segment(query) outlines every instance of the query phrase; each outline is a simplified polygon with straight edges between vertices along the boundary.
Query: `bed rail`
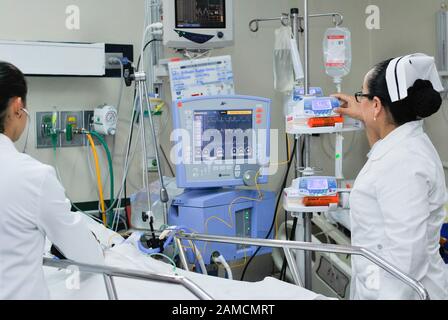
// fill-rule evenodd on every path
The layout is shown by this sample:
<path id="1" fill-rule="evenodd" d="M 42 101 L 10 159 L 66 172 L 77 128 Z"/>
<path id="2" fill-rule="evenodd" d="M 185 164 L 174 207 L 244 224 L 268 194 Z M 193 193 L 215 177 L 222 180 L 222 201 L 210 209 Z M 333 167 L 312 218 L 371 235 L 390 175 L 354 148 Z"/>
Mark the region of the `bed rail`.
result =
<path id="1" fill-rule="evenodd" d="M 139 280 L 161 282 L 181 285 L 201 300 L 214 300 L 211 296 L 191 280 L 182 276 L 176 276 L 145 272 L 134 271 L 106 266 L 95 265 L 79 263 L 68 260 L 55 260 L 47 258 L 43 258 L 43 265 L 49 267 L 61 269 L 66 269 L 73 268 L 74 266 L 78 268 L 80 272 L 84 272 L 103 275 L 109 300 L 118 300 L 118 297 L 115 284 L 113 278 L 116 277 Z"/>
<path id="2" fill-rule="evenodd" d="M 297 266 L 291 254 L 291 250 L 298 250 L 319 252 L 354 255 L 361 256 L 367 259 L 410 287 L 415 291 L 422 300 L 430 300 L 429 294 L 422 284 L 409 276 L 373 252 L 361 247 L 333 245 L 292 241 L 260 239 L 240 238 L 209 235 L 186 233 L 181 232 L 176 235 L 177 245 L 181 244 L 181 240 L 203 241 L 208 242 L 231 244 L 237 244 L 253 246 L 276 248 L 280 248 L 284 250 L 286 258 L 296 285 L 303 286 Z M 183 262 L 183 268 L 188 269 L 186 262 Z"/>

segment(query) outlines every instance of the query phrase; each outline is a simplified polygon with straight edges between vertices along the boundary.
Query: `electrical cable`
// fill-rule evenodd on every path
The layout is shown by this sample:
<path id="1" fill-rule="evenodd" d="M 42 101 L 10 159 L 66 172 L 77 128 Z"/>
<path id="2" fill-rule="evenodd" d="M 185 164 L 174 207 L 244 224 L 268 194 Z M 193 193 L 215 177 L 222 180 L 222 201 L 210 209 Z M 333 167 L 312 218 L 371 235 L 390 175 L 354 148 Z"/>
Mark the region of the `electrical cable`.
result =
<path id="1" fill-rule="evenodd" d="M 133 132 L 134 126 L 134 121 L 133 123 L 134 115 L 134 110 L 137 102 L 135 98 L 132 111 L 132 119 L 130 123 L 129 132 L 127 141 L 126 146 L 126 152 L 124 160 L 123 176 L 119 191 L 118 192 L 117 197 L 115 197 L 115 203 L 112 203 L 108 209 L 109 211 L 115 208 L 115 214 L 117 211 L 119 206 L 121 206 L 121 199 L 125 186 L 127 177 L 129 170 L 130 165 L 135 155 L 136 151 L 136 147 L 135 145 L 131 154 L 131 136 Z M 116 219 L 116 213 L 111 227 L 113 229 L 114 224 Z M 139 125 L 139 129 L 141 128 Z M 129 220 L 128 223 L 129 225 Z"/>
<path id="2" fill-rule="evenodd" d="M 119 96 L 117 104 L 117 115 L 119 112 L 120 108 L 123 94 L 124 88 L 124 74 L 123 76 L 124 65 L 121 59 L 118 59 L 118 60 L 120 64 L 121 69 L 120 76 L 120 85 Z"/>
<path id="3" fill-rule="evenodd" d="M 147 48 L 151 43 L 159 41 L 159 42 L 163 41 L 159 39 L 153 39 L 148 42 L 147 42 L 143 48 L 143 54 Z M 136 70 L 139 70 L 140 64 L 142 59 L 142 55 L 140 53 L 140 56 L 139 56 L 137 65 Z"/>
<path id="4" fill-rule="evenodd" d="M 173 168 L 172 168 L 170 163 L 164 150 L 161 144 L 160 145 L 159 144 L 160 148 L 160 149 L 163 156 L 169 169 L 172 176 L 173 177 L 175 177 L 175 174 Z"/>
<path id="5" fill-rule="evenodd" d="M 284 257 L 280 274 L 280 280 L 285 280 L 286 277 L 287 263 L 286 257 Z M 293 226 L 291 232 L 291 236 L 290 234 L 289 240 L 292 241 L 295 239 L 295 233 L 297 226 L 298 222 L 298 218 L 296 216 L 293 221 Z M 285 222 L 285 230 L 287 230 L 287 225 Z M 286 239 L 288 239 L 287 237 Z"/>
<path id="6" fill-rule="evenodd" d="M 298 219 L 299 218 L 295 217 L 293 223 L 293 227 L 291 231 L 291 234 L 288 238 L 288 233 L 287 224 L 286 222 L 285 225 L 285 239 L 290 239 L 291 242 L 293 240 L 295 236 L 295 232 L 297 227 Z M 283 258 L 282 266 L 280 274 L 280 280 L 285 279 L 286 275 L 287 264 L 286 257 Z M 305 154 L 304 155 L 305 148 L 305 144 L 302 138 L 301 145 L 301 162 L 303 165 Z M 288 213 L 289 212 L 285 211 L 285 221 L 287 222 L 288 220 Z"/>
<path id="7" fill-rule="evenodd" d="M 297 147 L 297 141 L 296 141 L 292 152 L 292 156 L 290 157 L 290 161 L 288 164 L 284 178 L 277 201 L 275 208 L 274 217 L 270 228 L 265 238 L 265 239 L 269 239 L 275 225 L 275 222 L 277 217 L 277 213 L 282 197 L 283 191 L 286 187 L 287 182 L 288 180 L 289 172 L 290 172 Z M 258 247 L 256 251 L 254 252 L 249 260 L 246 264 L 243 270 L 240 281 L 243 281 L 248 268 L 262 247 Z"/>
<path id="8" fill-rule="evenodd" d="M 288 220 L 288 213 L 285 209 L 284 215 L 285 213 L 285 222 L 289 221 Z M 288 153 L 290 152 L 289 147 L 289 140 L 287 136 L 287 141 L 286 139 Z M 285 231 L 286 239 L 288 239 L 288 231 L 286 227 L 285 226 Z"/>
<path id="9" fill-rule="evenodd" d="M 207 233 L 208 227 L 209 222 L 214 219 L 222 223 L 227 227 L 231 229 L 233 228 L 232 208 L 238 200 L 247 200 L 251 201 L 260 202 L 264 200 L 264 195 L 261 190 L 258 181 L 260 175 L 263 168 L 260 168 L 256 174 L 254 178 L 257 194 L 258 192 L 258 198 L 252 198 L 243 196 L 241 197 L 237 197 L 229 204 L 228 208 L 228 212 L 229 222 L 227 222 L 215 215 L 210 217 L 206 220 L 204 225 L 205 233 Z M 288 164 L 292 162 L 292 156 L 290 156 L 290 148 L 288 135 L 285 135 L 286 139 L 286 144 L 288 159 L 285 161 L 277 163 L 271 163 L 271 166 L 276 166 Z M 240 265 L 234 265 L 233 268 L 241 267 L 246 265 L 247 259 L 246 251 L 244 251 L 244 262 Z M 276 224 L 277 220 L 277 209 L 274 214 L 274 224 Z M 205 254 L 208 243 L 209 242 L 205 242 L 203 251 Z"/>
<path id="10" fill-rule="evenodd" d="M 124 166 L 124 170 L 122 184 L 119 191 L 118 195 L 115 200 L 116 204 L 114 222 L 113 220 L 112 229 L 113 229 L 114 224 L 115 220 L 118 220 L 117 216 L 119 215 L 118 210 L 121 204 L 122 200 L 122 198 L 130 166 L 135 156 L 137 148 L 137 144 L 135 144 L 131 154 L 131 147 L 130 140 L 128 137 L 128 143 L 129 147 L 127 149 Z M 139 135 L 141 132 L 142 128 L 143 127 L 139 125 Z M 131 123 L 131 130 L 133 130 L 133 123 Z M 117 227 L 118 229 L 118 224 Z"/>
<path id="11" fill-rule="evenodd" d="M 204 52 L 196 54 L 193 52 L 189 50 L 182 50 L 184 56 L 188 58 L 190 60 L 196 60 L 201 58 L 205 56 L 209 57 L 211 53 L 211 50 L 205 50 Z"/>
<path id="12" fill-rule="evenodd" d="M 154 257 L 156 256 L 164 258 L 168 260 L 173 267 L 173 272 L 176 272 L 177 268 L 177 267 L 174 261 L 169 257 L 163 254 L 159 253 L 154 253 L 149 255 L 150 257 Z"/>
<path id="13" fill-rule="evenodd" d="M 200 251 L 197 247 L 193 242 L 192 240 L 188 240 L 188 241 L 197 260 L 201 269 L 202 274 L 207 275 L 208 275 L 204 260 L 203 261 L 203 257 Z"/>
<path id="14" fill-rule="evenodd" d="M 213 256 L 212 258 L 214 262 L 218 264 L 222 264 L 227 273 L 227 277 L 229 280 L 233 280 L 233 275 L 231 267 L 229 265 L 225 259 L 223 255 L 219 255 L 218 257 Z"/>
<path id="15" fill-rule="evenodd" d="M 116 107 L 117 111 L 117 117 L 119 118 L 121 103 L 123 95 L 124 89 L 124 83 L 125 85 L 124 76 L 124 64 L 122 60 L 120 59 L 118 59 L 121 68 L 120 77 L 120 85 L 118 102 Z M 113 136 L 112 154 L 115 155 L 116 145 L 116 135 Z M 85 128 L 88 130 L 91 128 Z"/>

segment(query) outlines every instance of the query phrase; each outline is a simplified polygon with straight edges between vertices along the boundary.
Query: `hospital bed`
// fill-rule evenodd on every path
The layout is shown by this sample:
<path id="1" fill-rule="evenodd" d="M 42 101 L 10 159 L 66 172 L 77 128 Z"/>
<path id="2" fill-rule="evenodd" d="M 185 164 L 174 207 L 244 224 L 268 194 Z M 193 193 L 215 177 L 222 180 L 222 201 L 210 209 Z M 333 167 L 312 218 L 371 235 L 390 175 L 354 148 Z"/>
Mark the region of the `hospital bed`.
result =
<path id="1" fill-rule="evenodd" d="M 371 251 L 358 247 L 330 245 L 289 241 L 223 237 L 219 236 L 184 233 L 180 232 L 176 234 L 175 240 L 180 249 L 180 260 L 185 270 L 176 269 L 171 265 L 144 255 L 130 243 L 123 243 L 123 238 L 92 220 L 89 225 L 99 240 L 103 245 L 111 242 L 111 237 L 116 245 L 105 251 L 105 266 L 97 266 L 77 263 L 72 261 L 44 258 L 44 271 L 52 299 L 73 300 L 81 299 L 98 300 L 106 299 L 179 300 L 304 300 L 323 300 L 328 298 L 304 289 L 292 252 L 298 250 L 356 255 L 362 256 L 389 273 L 416 291 L 422 300 L 430 300 L 428 293 L 421 283 L 413 279 Z M 273 278 L 267 278 L 263 281 L 254 283 L 240 282 L 208 276 L 187 271 L 188 267 L 182 244 L 182 240 L 236 244 L 280 248 L 284 251 L 288 264 L 293 274 L 295 285 L 286 283 Z M 72 273 L 67 273 L 66 269 L 80 271 L 80 281 L 79 286 L 72 286 L 68 285 Z"/>

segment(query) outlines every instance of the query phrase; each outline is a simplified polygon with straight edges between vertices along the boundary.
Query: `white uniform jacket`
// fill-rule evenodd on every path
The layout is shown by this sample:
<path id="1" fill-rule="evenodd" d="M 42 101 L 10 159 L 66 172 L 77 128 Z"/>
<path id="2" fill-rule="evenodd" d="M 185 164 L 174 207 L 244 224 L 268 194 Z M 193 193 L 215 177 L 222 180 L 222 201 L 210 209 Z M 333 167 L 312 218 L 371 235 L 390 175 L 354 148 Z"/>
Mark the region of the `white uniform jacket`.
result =
<path id="1" fill-rule="evenodd" d="M 0 134 L 0 299 L 46 299 L 50 298 L 43 274 L 42 261 L 46 236 L 68 258 L 75 261 L 94 264 L 104 264 L 104 258 L 100 246 L 80 215 L 70 212 L 70 202 L 66 199 L 63 188 L 56 178 L 55 170 L 51 166 L 44 165 L 27 155 L 18 152 L 13 143 L 7 136 Z"/>
<path id="2" fill-rule="evenodd" d="M 369 159 L 357 178 L 350 198 L 351 214 L 352 244 L 370 249 L 386 260 L 424 285 L 428 291 L 431 299 L 448 299 L 448 267 L 444 264 L 439 252 L 440 233 L 446 214 L 444 207 L 447 197 L 444 172 L 440 158 L 429 138 L 423 131 L 423 121 L 416 121 L 404 125 L 396 129 L 385 138 L 376 143 L 369 154 Z M 353 271 L 351 293 L 353 299 L 418 299 L 417 294 L 412 289 L 381 269 L 376 268 L 371 262 L 361 257 L 354 257 L 352 261 Z"/>

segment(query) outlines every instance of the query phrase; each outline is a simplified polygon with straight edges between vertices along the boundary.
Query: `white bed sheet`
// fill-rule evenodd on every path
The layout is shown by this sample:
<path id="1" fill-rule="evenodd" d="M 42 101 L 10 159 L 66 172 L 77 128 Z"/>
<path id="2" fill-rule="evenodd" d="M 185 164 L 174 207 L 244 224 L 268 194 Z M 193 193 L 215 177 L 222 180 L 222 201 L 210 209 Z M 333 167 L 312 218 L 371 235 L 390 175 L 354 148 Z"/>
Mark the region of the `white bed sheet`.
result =
<path id="1" fill-rule="evenodd" d="M 153 272 L 170 275 L 177 274 L 188 278 L 193 281 L 215 299 L 220 300 L 312 300 L 327 299 L 326 297 L 316 294 L 308 290 L 269 277 L 260 282 L 252 283 L 235 281 L 198 274 L 178 269 L 174 271 L 173 266 L 141 254 L 131 243 L 122 243 L 123 239 L 92 220 L 88 219 L 89 226 L 97 236 L 101 243 L 106 245 L 111 242 L 116 244 L 114 248 L 105 251 L 106 265 L 131 270 Z M 70 289 L 75 284 L 73 274 L 69 274 L 66 270 L 59 270 L 52 268 L 44 267 L 45 275 L 52 299 L 63 300 L 103 300 L 107 298 L 103 276 L 82 274 L 80 278 L 79 288 Z M 196 296 L 180 285 L 119 278 L 114 278 L 119 300 L 197 300 Z"/>

